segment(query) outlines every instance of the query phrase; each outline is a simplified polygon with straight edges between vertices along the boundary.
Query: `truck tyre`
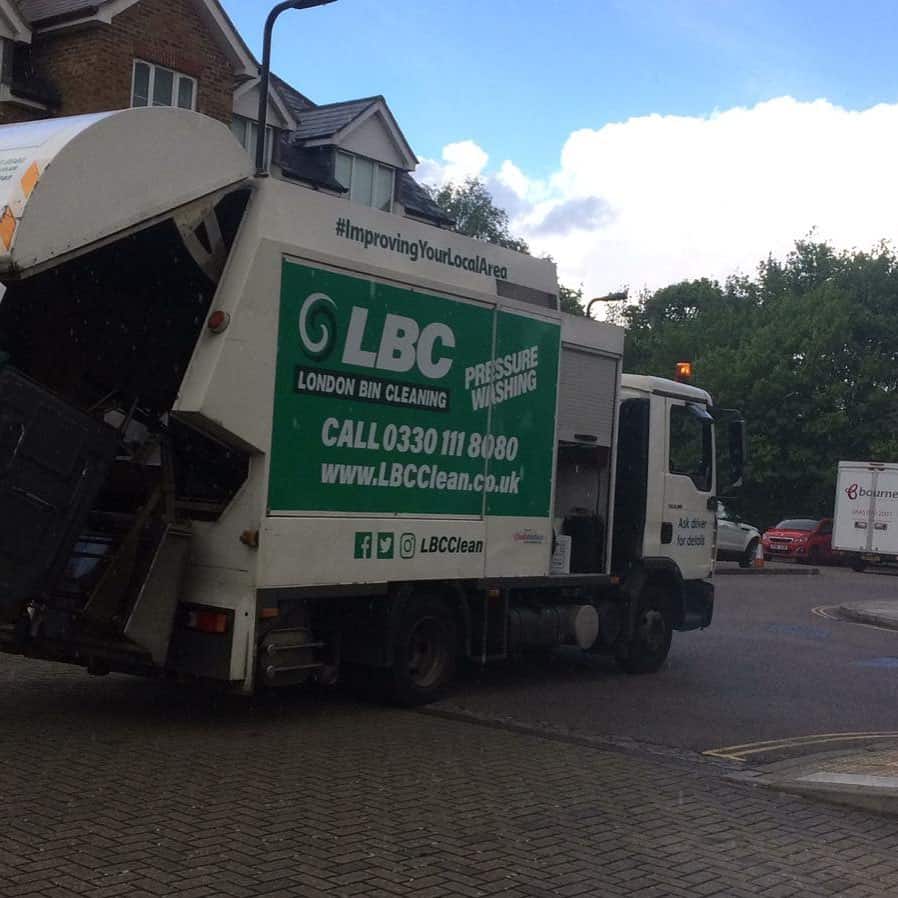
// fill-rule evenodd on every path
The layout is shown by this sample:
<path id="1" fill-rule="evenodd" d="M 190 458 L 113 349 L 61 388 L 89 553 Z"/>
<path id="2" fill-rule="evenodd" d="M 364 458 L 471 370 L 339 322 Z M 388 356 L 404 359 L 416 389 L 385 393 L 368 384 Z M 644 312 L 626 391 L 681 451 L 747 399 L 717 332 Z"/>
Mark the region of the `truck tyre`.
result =
<path id="1" fill-rule="evenodd" d="M 739 562 L 739 566 L 743 568 L 751 567 L 754 561 L 758 545 L 758 539 L 752 539 L 749 543 L 744 552 L 742 557 Z"/>
<path id="2" fill-rule="evenodd" d="M 618 663 L 626 672 L 634 674 L 653 673 L 660 669 L 668 655 L 672 638 L 672 621 L 668 598 L 661 588 L 650 586 L 645 588 L 639 600 L 639 606 L 636 617 L 634 630 L 625 654 L 618 655 Z"/>
<path id="3" fill-rule="evenodd" d="M 851 565 L 852 570 L 856 572 L 863 572 L 866 566 L 863 560 L 859 558 L 852 560 Z"/>
<path id="4" fill-rule="evenodd" d="M 455 671 L 457 656 L 457 632 L 454 618 L 449 608 L 440 599 L 427 598 L 410 601 L 402 611 L 393 646 L 391 697 L 394 702 L 403 706 L 416 706 L 436 700 L 451 681 Z"/>

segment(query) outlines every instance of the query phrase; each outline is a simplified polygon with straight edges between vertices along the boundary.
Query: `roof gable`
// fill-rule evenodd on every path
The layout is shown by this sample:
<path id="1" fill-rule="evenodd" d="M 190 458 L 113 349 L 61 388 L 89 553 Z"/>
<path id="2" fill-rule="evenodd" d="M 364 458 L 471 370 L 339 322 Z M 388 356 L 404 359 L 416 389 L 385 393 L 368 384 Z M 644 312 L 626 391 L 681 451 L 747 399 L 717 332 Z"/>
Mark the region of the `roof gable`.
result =
<path id="1" fill-rule="evenodd" d="M 302 112 L 295 134 L 297 139 L 310 141 L 331 138 L 350 123 L 359 115 L 371 106 L 377 98 L 372 97 L 355 100 L 346 101 L 316 106 Z"/>
<path id="2" fill-rule="evenodd" d="M 60 28 L 73 23 L 93 20 L 109 24 L 115 16 L 141 1 L 139 0 L 18 0 L 19 9 L 23 17 L 38 31 Z M 245 79 L 256 77 L 258 73 L 258 64 L 251 53 L 218 0 L 192 0 L 200 16 L 227 55 L 238 78 Z"/>
<path id="3" fill-rule="evenodd" d="M 382 96 L 366 98 L 314 107 L 301 113 L 295 138 L 309 147 L 331 145 L 374 158 L 406 171 L 414 170 L 418 161 L 400 129 Z"/>
<path id="4" fill-rule="evenodd" d="M 404 171 L 410 171 L 415 165 L 414 157 L 405 153 L 390 131 L 381 115 L 376 112 L 365 117 L 360 121 L 346 134 L 341 137 L 337 146 L 349 152 L 370 158 Z"/>
<path id="5" fill-rule="evenodd" d="M 21 13 L 14 0 L 0 0 L 0 36 L 18 42 L 29 43 L 31 39 L 31 33 L 28 23 Z"/>
<path id="6" fill-rule="evenodd" d="M 290 105 L 286 102 L 282 92 L 276 89 L 273 83 L 268 95 L 268 103 L 267 124 L 273 127 L 292 131 L 296 126 L 296 116 Z M 234 114 L 256 121 L 258 117 L 260 78 L 256 77 L 237 88 L 234 93 L 233 110 Z"/>
<path id="7" fill-rule="evenodd" d="M 78 14 L 87 15 L 97 12 L 99 7 L 103 5 L 104 0 L 18 0 L 18 4 L 23 16 L 31 23 L 39 22 L 49 19 Z"/>

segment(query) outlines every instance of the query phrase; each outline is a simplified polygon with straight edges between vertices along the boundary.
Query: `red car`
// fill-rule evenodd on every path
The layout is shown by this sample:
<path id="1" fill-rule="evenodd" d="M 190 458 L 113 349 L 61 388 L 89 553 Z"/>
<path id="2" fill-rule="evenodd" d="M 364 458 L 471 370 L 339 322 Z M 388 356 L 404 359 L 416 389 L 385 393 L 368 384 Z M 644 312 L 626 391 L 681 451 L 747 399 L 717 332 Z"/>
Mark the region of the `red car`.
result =
<path id="1" fill-rule="evenodd" d="M 765 560 L 780 558 L 815 564 L 828 563 L 835 563 L 838 559 L 832 548 L 831 542 L 833 521 L 829 518 L 822 519 L 786 519 L 762 534 L 762 549 Z"/>

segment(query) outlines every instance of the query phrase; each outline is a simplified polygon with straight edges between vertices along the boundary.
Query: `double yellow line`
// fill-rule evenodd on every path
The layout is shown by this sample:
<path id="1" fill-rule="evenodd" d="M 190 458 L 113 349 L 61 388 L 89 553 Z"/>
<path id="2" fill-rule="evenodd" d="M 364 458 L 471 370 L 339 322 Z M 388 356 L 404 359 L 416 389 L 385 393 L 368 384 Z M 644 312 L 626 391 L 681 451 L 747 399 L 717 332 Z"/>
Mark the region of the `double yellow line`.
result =
<path id="1" fill-rule="evenodd" d="M 740 762 L 744 762 L 752 755 L 778 750 L 843 742 L 859 742 L 886 739 L 898 740 L 898 732 L 853 732 L 851 733 L 832 733 L 812 735 L 788 739 L 770 740 L 711 749 L 702 753 L 706 756 Z"/>

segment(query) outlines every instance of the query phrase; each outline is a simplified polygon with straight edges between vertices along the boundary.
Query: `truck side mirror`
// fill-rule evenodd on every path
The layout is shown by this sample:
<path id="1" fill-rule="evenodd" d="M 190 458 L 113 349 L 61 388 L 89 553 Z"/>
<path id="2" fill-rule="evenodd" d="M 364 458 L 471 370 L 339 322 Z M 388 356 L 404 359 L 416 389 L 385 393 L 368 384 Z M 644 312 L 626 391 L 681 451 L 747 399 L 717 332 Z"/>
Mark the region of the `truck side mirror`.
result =
<path id="1" fill-rule="evenodd" d="M 743 487 L 744 468 L 746 456 L 745 429 L 745 421 L 740 418 L 728 422 L 729 463 L 730 471 L 730 489 Z"/>

